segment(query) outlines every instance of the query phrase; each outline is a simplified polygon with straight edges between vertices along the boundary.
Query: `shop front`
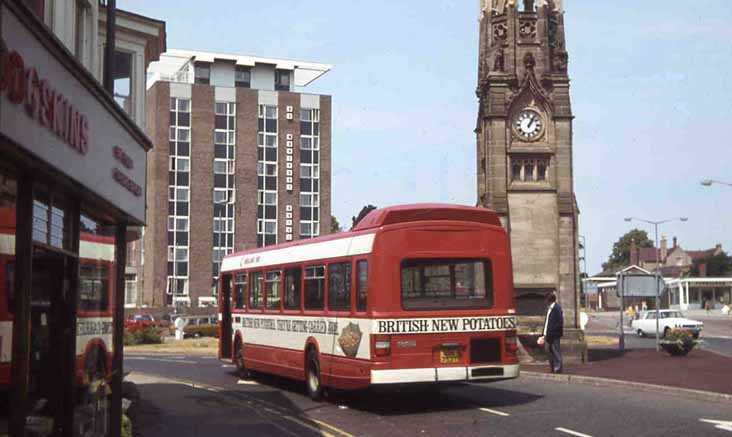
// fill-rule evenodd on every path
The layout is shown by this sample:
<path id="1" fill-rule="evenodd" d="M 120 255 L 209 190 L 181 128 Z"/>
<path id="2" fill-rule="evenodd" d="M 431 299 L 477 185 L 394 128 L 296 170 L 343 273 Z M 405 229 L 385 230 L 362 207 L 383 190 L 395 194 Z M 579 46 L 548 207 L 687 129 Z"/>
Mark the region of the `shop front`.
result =
<path id="1" fill-rule="evenodd" d="M 150 141 L 96 81 L 35 16 L 19 2 L 0 0 L 0 242 L 0 434 L 83 436 L 118 435 L 121 413 L 122 347 L 127 226 L 144 225 L 146 152 L 151 148 Z"/>

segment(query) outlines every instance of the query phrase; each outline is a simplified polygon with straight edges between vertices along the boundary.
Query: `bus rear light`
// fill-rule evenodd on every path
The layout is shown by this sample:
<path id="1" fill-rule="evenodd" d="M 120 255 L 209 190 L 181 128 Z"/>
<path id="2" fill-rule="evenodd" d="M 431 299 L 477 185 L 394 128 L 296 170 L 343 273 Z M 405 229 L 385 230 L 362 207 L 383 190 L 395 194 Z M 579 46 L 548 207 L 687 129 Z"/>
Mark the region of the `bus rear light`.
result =
<path id="1" fill-rule="evenodd" d="M 516 310 L 512 308 L 507 310 L 507 314 L 511 315 L 515 315 L 516 314 Z"/>
<path id="2" fill-rule="evenodd" d="M 386 356 L 390 355 L 390 350 L 391 342 L 390 335 L 374 335 L 374 350 L 376 356 Z"/>
<path id="3" fill-rule="evenodd" d="M 507 353 L 512 354 L 516 354 L 518 347 L 518 342 L 515 331 L 511 333 L 507 334 L 504 340 L 505 348 Z"/>

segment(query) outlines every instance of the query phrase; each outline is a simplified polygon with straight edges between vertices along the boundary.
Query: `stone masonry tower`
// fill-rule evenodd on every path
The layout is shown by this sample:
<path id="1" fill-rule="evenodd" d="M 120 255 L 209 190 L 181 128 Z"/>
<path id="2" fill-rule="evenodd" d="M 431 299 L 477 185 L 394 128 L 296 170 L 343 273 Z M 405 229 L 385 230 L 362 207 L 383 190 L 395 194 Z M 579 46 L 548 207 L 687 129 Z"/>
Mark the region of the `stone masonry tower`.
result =
<path id="1" fill-rule="evenodd" d="M 476 130 L 477 138 L 477 188 L 479 205 L 495 210 L 499 215 L 511 238 L 516 299 L 521 334 L 541 331 L 543 327 L 544 299 L 548 293 L 555 292 L 564 311 L 565 335 L 562 345 L 568 360 L 582 358 L 584 341 L 578 327 L 579 290 L 578 286 L 577 239 L 578 210 L 573 188 L 572 129 L 572 114 L 569 95 L 568 58 L 565 43 L 562 1 L 556 0 L 523 0 L 518 5 L 516 0 L 481 0 L 480 23 L 479 68 L 477 93 L 480 103 Z M 521 336 L 525 351 L 531 352 L 536 337 Z"/>

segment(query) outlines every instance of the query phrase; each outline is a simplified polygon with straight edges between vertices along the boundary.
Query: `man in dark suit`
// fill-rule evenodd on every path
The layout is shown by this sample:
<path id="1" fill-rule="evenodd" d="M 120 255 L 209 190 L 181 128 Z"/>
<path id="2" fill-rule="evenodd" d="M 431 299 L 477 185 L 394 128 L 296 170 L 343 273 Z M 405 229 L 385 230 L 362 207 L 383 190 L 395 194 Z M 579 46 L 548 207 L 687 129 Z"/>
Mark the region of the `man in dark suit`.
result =
<path id="1" fill-rule="evenodd" d="M 543 335 L 538 340 L 538 345 L 544 345 L 545 343 L 549 353 L 549 359 L 550 369 L 552 373 L 562 373 L 562 360 L 560 344 L 560 340 L 563 335 L 563 316 L 561 307 L 556 301 L 556 295 L 552 292 L 547 298 L 548 307 L 544 325 Z"/>

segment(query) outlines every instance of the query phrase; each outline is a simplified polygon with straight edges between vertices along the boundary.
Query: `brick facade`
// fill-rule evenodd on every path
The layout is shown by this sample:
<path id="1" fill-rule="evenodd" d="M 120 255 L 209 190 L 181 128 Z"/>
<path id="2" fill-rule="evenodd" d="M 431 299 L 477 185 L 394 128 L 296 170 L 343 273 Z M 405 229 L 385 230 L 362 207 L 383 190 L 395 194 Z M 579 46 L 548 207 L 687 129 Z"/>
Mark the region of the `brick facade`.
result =
<path id="1" fill-rule="evenodd" d="M 190 218 L 188 275 L 191 306 L 197 306 L 199 297 L 212 297 L 213 229 L 213 172 L 216 87 L 207 85 L 174 84 L 191 88 Z M 144 241 L 143 286 L 137 291 L 142 294 L 141 304 L 151 307 L 160 307 L 166 305 L 167 267 L 167 241 L 169 141 L 171 83 L 158 81 L 147 92 L 147 118 L 148 134 L 156 146 L 148 156 L 147 226 Z M 235 88 L 236 109 L 235 184 L 236 190 L 234 251 L 257 248 L 257 203 L 258 89 Z M 292 205 L 292 232 L 294 241 L 300 237 L 299 218 L 300 109 L 301 93 L 278 91 L 277 95 L 278 111 L 278 242 L 285 243 L 286 217 L 286 205 Z M 331 118 L 330 96 L 320 96 L 321 138 L 320 211 L 321 235 L 330 232 Z M 287 141 L 292 141 L 292 192 L 287 192 Z M 287 120 L 287 106 L 292 106 L 292 120 Z M 291 134 L 293 139 L 287 140 L 287 134 Z"/>

